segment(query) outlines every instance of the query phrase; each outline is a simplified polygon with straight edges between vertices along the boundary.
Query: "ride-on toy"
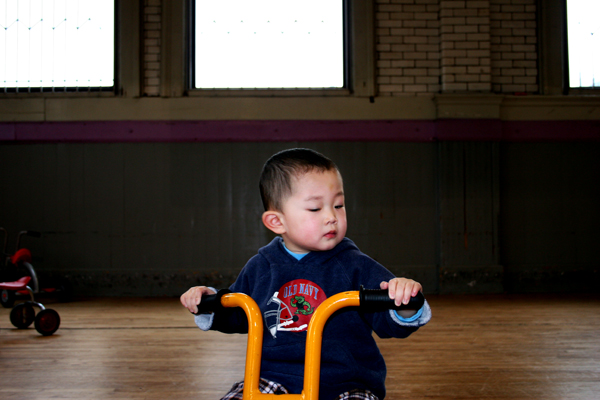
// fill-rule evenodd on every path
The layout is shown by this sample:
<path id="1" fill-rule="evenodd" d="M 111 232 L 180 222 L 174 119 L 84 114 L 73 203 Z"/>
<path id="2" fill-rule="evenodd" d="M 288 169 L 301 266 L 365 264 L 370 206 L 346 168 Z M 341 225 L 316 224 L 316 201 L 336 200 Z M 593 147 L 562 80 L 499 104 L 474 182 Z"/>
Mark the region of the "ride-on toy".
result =
<path id="1" fill-rule="evenodd" d="M 0 227 L 0 232 L 4 234 L 4 244 L 2 252 L 0 256 L 0 281 L 15 282 L 25 276 L 29 276 L 31 279 L 29 283 L 31 290 L 34 294 L 45 293 L 57 294 L 60 300 L 67 300 L 70 293 L 67 282 L 63 281 L 58 285 L 47 285 L 48 281 L 44 286 L 40 285 L 38 277 L 35 270 L 32 265 L 32 256 L 30 250 L 26 248 L 20 248 L 21 241 L 23 236 L 33 237 L 37 238 L 41 237 L 41 233 L 34 231 L 22 231 L 18 233 L 14 253 L 10 254 L 6 252 L 8 240 L 8 235 L 6 229 Z M 0 304 L 6 308 L 11 308 L 14 304 L 17 294 L 27 295 L 28 293 L 26 289 L 14 290 L 0 289 Z"/>
<path id="2" fill-rule="evenodd" d="M 10 320 L 13 325 L 20 329 L 27 329 L 35 320 L 35 329 L 41 334 L 45 336 L 53 335 L 59 327 L 60 323 L 60 318 L 58 313 L 51 309 L 46 309 L 42 304 L 35 301 L 33 291 L 28 285 L 31 279 L 29 276 L 21 277 L 18 281 L 0 283 L 0 290 L 12 293 L 16 291 L 27 291 L 30 295 L 31 300 L 24 303 L 19 304 L 12 309 L 10 315 Z M 42 310 L 36 316 L 34 305 Z"/>
<path id="3" fill-rule="evenodd" d="M 301 394 L 290 394 L 278 395 L 261 393 L 259 388 L 263 333 L 263 324 L 261 312 L 255 301 L 250 297 L 241 293 L 231 293 L 227 290 L 221 290 L 217 294 L 203 297 L 198 309 L 198 314 L 214 312 L 223 307 L 242 307 L 248 319 L 248 336 L 243 395 L 244 400 L 294 400 L 318 400 L 319 394 L 321 349 L 323 329 L 328 318 L 335 312 L 344 307 L 359 307 L 367 311 L 382 311 L 388 309 L 420 309 L 424 303 L 424 297 L 421 292 L 416 296 L 412 298 L 409 304 L 396 307 L 393 300 L 389 298 L 387 290 L 368 290 L 361 287 L 360 291 L 349 291 L 340 293 L 330 297 L 321 304 L 315 311 L 309 324 L 306 342 L 304 385 Z"/>

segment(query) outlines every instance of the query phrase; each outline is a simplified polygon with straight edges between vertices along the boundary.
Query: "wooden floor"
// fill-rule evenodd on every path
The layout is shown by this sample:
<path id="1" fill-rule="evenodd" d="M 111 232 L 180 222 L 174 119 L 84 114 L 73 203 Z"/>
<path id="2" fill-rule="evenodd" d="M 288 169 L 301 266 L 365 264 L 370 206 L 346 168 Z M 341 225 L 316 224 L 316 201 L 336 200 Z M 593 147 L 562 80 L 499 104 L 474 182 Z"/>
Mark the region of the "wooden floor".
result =
<path id="1" fill-rule="evenodd" d="M 62 319 L 61 329 L 52 337 L 41 337 L 34 329 L 18 330 L 11 328 L 8 309 L 0 309 L 0 400 L 95 399 L 217 399 L 228 390 L 232 382 L 242 378 L 245 336 L 198 331 L 189 313 L 180 306 L 177 299 L 121 299 L 107 298 L 45 305 L 58 311 Z M 429 325 L 406 340 L 380 340 L 380 346 L 388 364 L 388 399 L 600 399 L 600 296 L 428 296 L 434 316 Z"/>

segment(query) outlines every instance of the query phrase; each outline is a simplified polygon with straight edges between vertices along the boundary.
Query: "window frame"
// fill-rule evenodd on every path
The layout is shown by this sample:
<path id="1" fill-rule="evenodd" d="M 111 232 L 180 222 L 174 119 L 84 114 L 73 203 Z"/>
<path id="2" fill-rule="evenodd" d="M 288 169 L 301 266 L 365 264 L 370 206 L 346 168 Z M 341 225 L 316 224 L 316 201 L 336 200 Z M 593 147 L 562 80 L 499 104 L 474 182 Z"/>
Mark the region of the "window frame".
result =
<path id="1" fill-rule="evenodd" d="M 344 0 L 345 26 L 345 78 L 345 87 L 337 89 L 322 88 L 308 89 L 269 88 L 265 89 L 198 89 L 193 87 L 193 72 L 194 42 L 193 36 L 194 12 L 194 0 L 177 0 L 164 5 L 164 20 L 173 27 L 179 22 L 177 16 L 183 17 L 179 20 L 184 22 L 182 28 L 173 30 L 168 28 L 164 30 L 163 50 L 169 52 L 163 58 L 163 95 L 177 96 L 178 91 L 182 96 L 199 97 L 278 97 L 342 96 L 369 97 L 376 96 L 375 67 L 374 4 L 373 0 Z M 180 60 L 172 49 L 185 48 L 184 55 Z"/>
<path id="2" fill-rule="evenodd" d="M 563 95 L 586 96 L 600 96 L 600 88 L 571 88 L 569 82 L 569 69 L 567 23 L 567 0 L 547 0 L 538 2 L 539 50 L 540 91 L 544 95 Z M 560 46 L 555 45 L 560 42 Z"/>
<path id="3" fill-rule="evenodd" d="M 565 69 L 564 73 L 565 77 L 564 79 L 565 83 L 565 91 L 572 94 L 589 95 L 600 95 L 600 86 L 594 87 L 571 87 L 570 84 L 569 50 L 568 27 L 568 13 L 567 4 L 569 0 L 564 0 L 564 12 L 563 16 L 564 22 L 564 39 L 565 51 L 564 49 L 565 59 L 564 63 Z"/>
<path id="4" fill-rule="evenodd" d="M 139 2 L 135 0 L 114 0 L 115 5 L 114 60 L 114 81 L 112 87 L 91 87 L 87 88 L 69 87 L 50 88 L 42 87 L 20 88 L 6 88 L 0 92 L 0 98 L 29 97 L 102 97 L 129 96 L 138 96 L 140 91 L 140 65 L 139 61 L 140 19 L 140 11 Z"/>

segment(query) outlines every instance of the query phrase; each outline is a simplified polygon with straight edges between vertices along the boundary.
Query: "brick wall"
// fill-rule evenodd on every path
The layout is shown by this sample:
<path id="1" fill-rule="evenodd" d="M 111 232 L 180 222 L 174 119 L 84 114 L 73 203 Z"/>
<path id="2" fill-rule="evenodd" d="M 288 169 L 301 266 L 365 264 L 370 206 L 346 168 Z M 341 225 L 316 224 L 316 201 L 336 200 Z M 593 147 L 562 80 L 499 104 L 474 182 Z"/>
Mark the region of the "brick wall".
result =
<path id="1" fill-rule="evenodd" d="M 536 0 L 376 0 L 378 71 L 377 83 L 380 96 L 388 96 L 461 92 L 538 93 Z"/>
<path id="2" fill-rule="evenodd" d="M 376 26 L 378 61 L 378 75 L 377 80 L 380 96 L 407 95 L 426 93 L 434 93 L 440 91 L 440 37 L 439 0 L 401 0 L 389 1 L 379 0 L 377 6 L 376 15 L 377 21 Z"/>
<path id="3" fill-rule="evenodd" d="M 408 96 L 463 92 L 524 93 L 538 93 L 536 0 L 376 0 L 377 82 L 379 96 Z M 160 96 L 161 0 L 144 0 L 143 87 L 142 93 L 146 96 Z"/>
<path id="4" fill-rule="evenodd" d="M 156 96 L 160 95 L 160 68 L 161 28 L 161 0 L 144 0 L 143 21 L 143 77 L 142 94 L 145 96 Z"/>
<path id="5" fill-rule="evenodd" d="M 511 93 L 515 92 L 538 93 L 537 44 L 536 0 L 490 0 L 490 8 L 491 12 L 490 19 L 492 39 L 491 47 L 492 65 L 492 84 L 494 92 Z"/>
<path id="6" fill-rule="evenodd" d="M 441 79 L 443 92 L 489 92 L 491 88 L 490 29 L 490 16 L 489 0 L 457 1 L 449 1 L 441 0 L 440 9 L 442 73 Z"/>

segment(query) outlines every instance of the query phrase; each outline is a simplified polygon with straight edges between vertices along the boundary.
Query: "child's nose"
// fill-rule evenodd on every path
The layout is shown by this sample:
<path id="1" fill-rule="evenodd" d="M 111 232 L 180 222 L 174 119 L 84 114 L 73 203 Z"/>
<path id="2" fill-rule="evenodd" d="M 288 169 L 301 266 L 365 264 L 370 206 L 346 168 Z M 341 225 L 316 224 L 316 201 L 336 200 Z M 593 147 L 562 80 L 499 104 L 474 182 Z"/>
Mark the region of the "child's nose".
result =
<path id="1" fill-rule="evenodd" d="M 326 218 L 326 223 L 329 224 L 336 224 L 337 222 L 337 217 L 334 211 L 335 210 L 330 210 L 327 215 Z"/>

